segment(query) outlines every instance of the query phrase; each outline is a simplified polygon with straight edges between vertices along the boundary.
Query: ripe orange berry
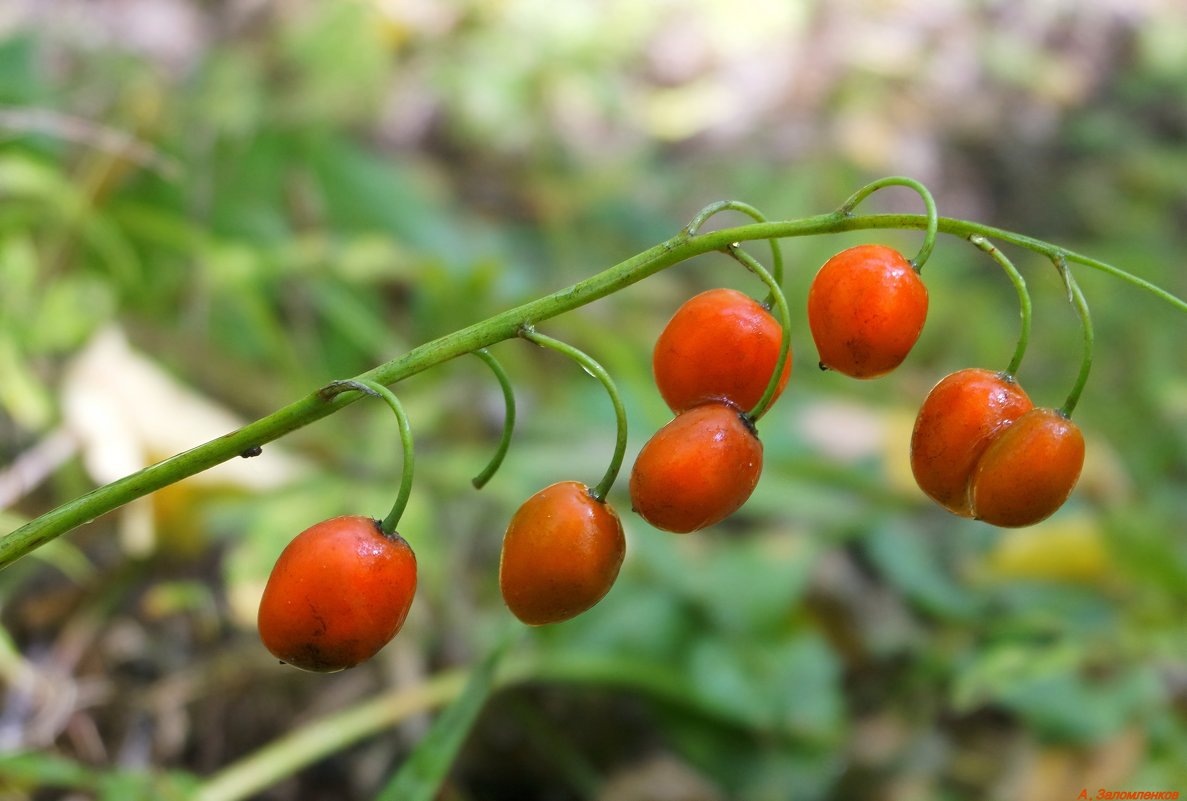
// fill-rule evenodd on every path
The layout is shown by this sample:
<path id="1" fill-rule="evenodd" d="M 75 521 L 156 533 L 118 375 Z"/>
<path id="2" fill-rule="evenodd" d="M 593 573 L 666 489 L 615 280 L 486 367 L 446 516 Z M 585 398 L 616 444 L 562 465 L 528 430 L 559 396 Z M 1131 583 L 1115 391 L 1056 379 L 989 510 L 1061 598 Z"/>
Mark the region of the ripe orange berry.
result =
<path id="1" fill-rule="evenodd" d="M 921 406 L 913 430 L 910 449 L 911 468 L 918 486 L 936 502 L 958 515 L 972 516 L 969 488 L 970 478 L 978 460 L 991 442 L 1034 405 L 1015 380 L 1003 373 L 971 367 L 951 374 L 935 385 Z"/>
<path id="2" fill-rule="evenodd" d="M 808 322 L 819 354 L 821 366 L 857 378 L 873 378 L 891 371 L 902 362 L 919 337 L 927 315 L 928 293 L 916 270 L 899 252 L 887 246 L 868 244 L 847 249 L 828 259 L 814 278 L 808 294 Z"/>
<path id="3" fill-rule="evenodd" d="M 506 605 L 523 623 L 541 625 L 567 620 L 591 608 L 605 596 L 615 581 L 625 554 L 625 537 L 619 517 L 609 504 L 594 498 L 587 486 L 574 480 L 554 484 L 536 493 L 519 508 L 511 520 L 504 537 L 499 572 L 500 586 Z"/>
<path id="4" fill-rule="evenodd" d="M 653 371 L 658 389 L 670 408 L 677 413 L 710 400 L 727 400 L 746 410 L 754 407 L 767 387 L 775 367 L 783 333 L 778 322 L 762 305 L 743 293 L 730 289 L 719 288 L 700 293 L 687 301 L 679 308 L 658 337 L 653 354 Z M 789 351 L 773 401 L 785 388 L 791 369 L 791 355 Z"/>
<path id="5" fill-rule="evenodd" d="M 1085 442 L 1079 427 L 1056 409 L 1036 408 L 1024 414 L 988 446 L 978 461 L 971 480 L 971 492 L 974 517 L 996 526 L 1019 527 L 1034 524 L 1051 515 L 1067 500 L 1079 478 L 1085 456 Z"/>
<path id="6" fill-rule="evenodd" d="M 634 510 L 656 528 L 686 534 L 719 522 L 737 510 L 749 498 L 757 483 L 762 469 L 763 447 L 751 425 L 737 407 L 723 402 L 710 402 L 681 412 L 646 443 L 635 461 L 630 480 L 630 493 Z"/>
<path id="7" fill-rule="evenodd" d="M 266 584 L 258 614 L 258 630 L 265 647 L 279 659 L 301 669 L 318 672 L 332 672 L 350 668 L 370 658 L 393 638 L 405 622 L 416 588 L 416 559 L 408 543 L 400 535 L 385 536 L 376 520 L 361 516 L 344 516 L 323 521 L 303 531 L 283 550 Z"/>

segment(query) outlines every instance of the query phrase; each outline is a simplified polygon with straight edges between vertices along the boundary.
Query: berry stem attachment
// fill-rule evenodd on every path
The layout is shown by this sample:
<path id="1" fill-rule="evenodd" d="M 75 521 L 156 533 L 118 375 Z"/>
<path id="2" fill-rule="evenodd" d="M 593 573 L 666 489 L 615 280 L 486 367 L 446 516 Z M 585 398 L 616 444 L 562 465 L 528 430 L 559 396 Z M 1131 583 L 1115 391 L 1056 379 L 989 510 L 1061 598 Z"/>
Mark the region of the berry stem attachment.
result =
<path id="1" fill-rule="evenodd" d="M 1073 388 L 1059 411 L 1062 416 L 1069 418 L 1077 404 L 1088 379 L 1092 364 L 1094 345 L 1094 331 L 1087 302 L 1069 267 L 1066 257 L 1061 251 L 1052 258 L 1067 288 L 1069 301 L 1073 304 L 1080 318 L 1083 336 L 1083 353 L 1080 369 Z"/>
<path id="2" fill-rule="evenodd" d="M 499 383 L 503 394 L 505 405 L 504 427 L 496 450 L 486 467 L 472 479 L 472 485 L 479 490 L 490 480 L 500 467 L 509 448 L 516 417 L 516 403 L 509 377 L 499 361 L 484 347 L 471 352 L 487 364 Z"/>
<path id="3" fill-rule="evenodd" d="M 414 462 L 414 451 L 411 430 L 406 412 L 398 399 L 386 386 L 369 380 L 349 379 L 332 382 L 320 392 L 328 398 L 346 391 L 357 391 L 380 399 L 387 403 L 394 413 L 398 422 L 403 455 L 401 480 L 396 500 L 387 516 L 380 521 L 380 528 L 383 534 L 390 537 L 395 535 L 397 526 L 408 503 L 413 482 Z"/>
<path id="4" fill-rule="evenodd" d="M 1021 325 L 1019 338 L 1012 358 L 1005 372 L 1010 376 L 1015 376 L 1020 366 L 1029 342 L 1032 323 L 1032 302 L 1024 278 L 1010 260 L 988 239 L 978 234 L 968 236 L 969 241 L 987 254 L 1003 268 L 1013 284 L 1019 298 Z"/>
<path id="5" fill-rule="evenodd" d="M 747 418 L 753 423 L 763 416 L 769 408 L 778 387 L 790 349 L 790 314 L 785 297 L 773 276 L 752 256 L 735 243 L 726 247 L 725 252 L 761 279 L 768 287 L 774 306 L 778 313 L 781 330 L 780 348 L 773 371 L 766 388 L 753 408 L 746 413 Z"/>
<path id="6" fill-rule="evenodd" d="M 939 228 L 939 218 L 937 208 L 932 194 L 922 183 L 912 178 L 901 176 L 890 176 L 875 181 L 861 188 L 847 199 L 838 209 L 838 216 L 849 217 L 859 204 L 876 191 L 888 186 L 903 186 L 913 190 L 920 195 L 926 210 L 926 220 L 924 242 L 915 257 L 909 260 L 916 272 L 920 272 L 924 264 L 930 256 L 935 244 Z"/>
<path id="7" fill-rule="evenodd" d="M 768 220 L 757 208 L 741 201 L 733 200 L 717 201 L 706 206 L 690 221 L 685 230 L 690 237 L 696 235 L 700 227 L 711 217 L 720 212 L 728 210 L 740 211 L 760 223 L 764 223 Z M 772 264 L 770 272 L 776 284 L 782 286 L 784 269 L 781 247 L 778 239 L 772 238 L 768 240 L 772 253 Z M 773 293 L 763 303 L 769 307 L 773 305 L 774 299 Z"/>
<path id="8" fill-rule="evenodd" d="M 617 388 L 607 371 L 596 361 L 586 353 L 571 345 L 538 332 L 530 325 L 524 325 L 518 330 L 520 336 L 536 344 L 556 351 L 575 361 L 601 382 L 609 396 L 615 412 L 617 433 L 615 445 L 610 463 L 601 481 L 589 492 L 597 502 L 603 502 L 617 477 L 624 459 L 627 442 L 627 421 L 626 412 Z"/>

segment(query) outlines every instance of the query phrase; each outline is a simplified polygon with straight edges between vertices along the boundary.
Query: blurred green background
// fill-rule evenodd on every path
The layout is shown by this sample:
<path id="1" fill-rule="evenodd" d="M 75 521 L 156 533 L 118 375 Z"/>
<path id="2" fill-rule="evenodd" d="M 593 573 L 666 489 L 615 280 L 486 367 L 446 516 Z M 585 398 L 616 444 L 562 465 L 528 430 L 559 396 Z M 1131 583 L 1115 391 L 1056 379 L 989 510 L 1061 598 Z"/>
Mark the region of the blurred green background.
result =
<path id="1" fill-rule="evenodd" d="M 273 559 L 297 531 L 336 513 L 384 514 L 400 470 L 396 427 L 383 404 L 358 404 L 233 464 L 168 489 L 72 533 L 0 574 L 0 798 L 222 798 L 209 789 L 270 744 L 291 757 L 293 734 L 332 731 L 352 712 L 411 698 L 409 712 L 274 772 L 253 798 L 370 799 L 420 742 L 446 680 L 474 663 L 510 628 L 515 679 L 493 694 L 446 776 L 440 799 L 1057 801 L 1105 790 L 1187 791 L 1187 318 L 1151 296 L 1087 269 L 1077 272 L 1098 326 L 1094 373 L 1076 415 L 1089 440 L 1086 473 L 1067 507 L 1036 528 L 1006 532 L 948 516 L 913 487 L 905 451 L 916 407 L 935 380 L 963 366 L 1005 367 L 1019 319 L 1012 287 L 992 262 L 966 243 L 943 237 L 925 272 L 932 310 L 918 347 L 894 375 L 864 384 L 818 371 L 802 308 L 809 281 L 828 255 L 863 240 L 917 249 L 919 234 L 883 232 L 786 242 L 796 368 L 785 396 L 764 421 L 765 472 L 753 500 L 726 523 L 687 538 L 661 534 L 630 513 L 623 479 L 610 497 L 627 525 L 628 559 L 610 596 L 579 619 L 544 630 L 518 628 L 500 601 L 496 579 L 501 532 L 518 503 L 558 477 L 596 482 L 613 446 L 613 416 L 599 385 L 567 361 L 518 341 L 493 348 L 512 374 L 522 415 L 506 464 L 481 493 L 470 488 L 502 426 L 501 392 L 478 360 L 459 360 L 398 385 L 417 439 L 417 484 L 401 531 L 418 552 L 421 588 L 405 631 L 370 664 L 328 677 L 277 666 L 254 635 L 255 605 Z M 782 220 L 829 211 L 870 178 L 905 173 L 929 185 L 942 212 L 1057 241 L 1187 295 L 1187 11 L 1174 0 L 1071 2 L 893 2 L 430 0 L 7 0 L 0 4 L 0 516 L 4 531 L 98 485 L 255 419 L 331 380 L 359 373 L 420 343 L 590 275 L 670 236 L 707 202 L 737 197 Z M 723 284 L 761 293 L 756 283 L 725 257 L 702 257 L 549 323 L 545 329 L 586 349 L 618 379 L 631 419 L 630 457 L 669 416 L 650 379 L 650 345 L 674 308 L 697 290 Z M 1080 330 L 1051 264 L 1012 251 L 1035 296 L 1035 334 L 1019 377 L 1038 405 L 1059 405 L 1080 365 Z M 871 198 L 869 209 L 917 211 L 919 199 L 894 189 Z"/>

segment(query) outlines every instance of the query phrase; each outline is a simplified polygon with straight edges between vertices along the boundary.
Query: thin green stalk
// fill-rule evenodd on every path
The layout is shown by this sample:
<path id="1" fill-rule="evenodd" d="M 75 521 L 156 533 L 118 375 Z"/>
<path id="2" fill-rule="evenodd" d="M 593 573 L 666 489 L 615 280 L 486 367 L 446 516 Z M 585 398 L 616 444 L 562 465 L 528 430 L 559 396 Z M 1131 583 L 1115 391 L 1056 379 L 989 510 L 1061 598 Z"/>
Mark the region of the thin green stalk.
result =
<path id="1" fill-rule="evenodd" d="M 401 687 L 315 721 L 273 741 L 213 775 L 193 795 L 190 801 L 241 801 L 255 796 L 288 776 L 377 732 L 395 725 L 413 715 L 431 710 L 455 699 L 465 686 L 468 674 L 463 670 L 453 670 L 437 674 L 412 687 Z"/>
<path id="2" fill-rule="evenodd" d="M 1019 298 L 1021 325 L 1018 341 L 1012 358 L 1005 372 L 1010 376 L 1015 376 L 1020 366 L 1029 342 L 1032 324 L 1032 302 L 1024 278 L 1008 258 L 985 237 L 978 234 L 969 237 L 970 242 L 985 252 L 999 264 L 1007 274 L 1013 284 Z"/>
<path id="3" fill-rule="evenodd" d="M 902 214 L 850 215 L 838 211 L 794 220 L 747 224 L 691 236 L 685 231 L 587 279 L 421 345 L 355 378 L 389 385 L 461 355 L 517 336 L 520 329 L 578 308 L 609 295 L 694 256 L 723 249 L 732 243 L 879 229 L 927 229 L 932 222 L 929 216 Z M 145 495 L 265 445 L 337 411 L 361 397 L 351 392 L 327 397 L 315 391 L 269 415 L 229 433 L 80 496 L 44 514 L 0 538 L 0 569 L 62 534 Z M 1053 258 L 1060 254 L 1068 261 L 1102 271 L 1150 293 L 1187 314 L 1187 303 L 1163 288 L 1109 264 L 1035 238 L 970 221 L 941 217 L 935 222 L 939 232 L 963 238 L 978 234 Z"/>
<path id="4" fill-rule="evenodd" d="M 754 206 L 737 200 L 726 200 L 709 204 L 702 209 L 685 228 L 688 235 L 695 236 L 704 222 L 716 214 L 728 210 L 740 211 L 759 223 L 767 222 L 767 218 Z M 784 265 L 781 247 L 777 238 L 772 238 L 768 240 L 772 253 L 772 266 L 770 272 L 774 279 L 775 283 L 781 286 L 783 281 Z M 768 298 L 766 302 L 769 308 L 774 301 L 773 296 Z"/>
<path id="5" fill-rule="evenodd" d="M 416 748 L 375 797 L 375 801 L 434 801 L 445 779 L 474 723 L 496 687 L 496 672 L 511 642 L 508 636 L 471 670 L 466 685 L 459 694 L 437 718 L 418 743 Z"/>
<path id="6" fill-rule="evenodd" d="M 727 253 L 756 275 L 767 285 L 779 317 L 781 329 L 781 338 L 779 350 L 772 374 L 764 391 L 752 409 L 745 414 L 753 422 L 757 422 L 768 410 L 777 391 L 790 350 L 790 312 L 784 296 L 779 286 L 774 279 L 757 260 L 739 247 L 732 245 L 727 249 Z"/>
<path id="7" fill-rule="evenodd" d="M 1061 254 L 1053 260 L 1067 287 L 1069 300 L 1074 306 L 1081 321 L 1083 342 L 1083 351 L 1080 369 L 1073 387 L 1059 411 L 1065 417 L 1070 418 L 1086 385 L 1091 370 L 1094 348 L 1094 330 L 1087 302 L 1065 259 Z"/>
<path id="8" fill-rule="evenodd" d="M 0 569 L 64 533 L 150 493 L 236 457 L 257 453 L 262 446 L 338 411 L 362 397 L 357 393 L 326 393 L 317 390 L 271 414 L 241 428 L 86 493 L 26 523 L 0 539 Z M 696 255 L 718 249 L 728 238 L 715 233 L 692 240 L 684 232 L 588 279 L 426 343 L 354 378 L 389 385 L 474 350 L 517 336 L 521 327 L 568 312 L 622 289 L 658 271 Z"/>
<path id="9" fill-rule="evenodd" d="M 472 670 L 455 669 L 436 674 L 415 685 L 393 689 L 317 719 L 242 757 L 208 778 L 188 797 L 188 801 L 241 801 L 252 798 L 303 769 L 416 715 L 437 709 L 455 701 L 467 687 Z M 755 729 L 755 720 L 746 712 L 696 693 L 680 672 L 666 665 L 616 654 L 524 653 L 517 651 L 504 658 L 493 678 L 492 691 L 539 681 L 579 685 L 615 687 L 659 699 L 730 725 Z"/>
<path id="10" fill-rule="evenodd" d="M 380 528 L 383 533 L 390 536 L 396 533 L 396 529 L 409 500 L 413 483 L 414 463 L 414 447 L 408 418 L 399 399 L 386 387 L 372 381 L 349 379 L 333 382 L 324 388 L 321 392 L 337 394 L 357 391 L 380 399 L 387 403 L 397 418 L 402 448 L 403 458 L 401 480 L 396 499 L 389 513 L 380 523 Z"/>
<path id="11" fill-rule="evenodd" d="M 472 353 L 486 363 L 496 378 L 502 390 L 505 408 L 504 426 L 496 451 L 484 469 L 472 479 L 473 486 L 477 489 L 484 487 L 497 471 L 501 465 L 509 448 L 516 420 L 516 405 L 514 393 L 509 377 L 499 361 L 486 348 L 480 348 Z"/>
<path id="12" fill-rule="evenodd" d="M 627 442 L 627 419 L 625 409 L 616 386 L 606 370 L 589 355 L 569 344 L 540 333 L 530 326 L 526 326 L 520 330 L 520 336 L 537 344 L 554 350 L 574 360 L 601 382 L 612 402 L 616 419 L 616 441 L 610 463 L 601 481 L 590 492 L 591 496 L 599 502 L 603 502 L 617 477 L 624 459 Z"/>
<path id="13" fill-rule="evenodd" d="M 919 194 L 925 205 L 926 216 L 925 237 L 918 254 L 909 261 L 918 273 L 921 269 L 934 248 L 939 226 L 939 218 L 937 208 L 932 194 L 922 183 L 912 178 L 900 176 L 890 176 L 867 184 L 852 195 L 841 205 L 839 212 L 846 216 L 851 215 L 853 210 L 865 199 L 876 191 L 888 186 L 903 186 L 911 189 Z"/>
<path id="14" fill-rule="evenodd" d="M 1187 301 L 1149 281 L 1108 263 L 1043 240 L 981 223 L 952 218 L 940 217 L 938 221 L 938 232 L 962 238 L 978 233 L 986 237 L 1018 246 L 1052 259 L 1062 256 L 1066 261 L 1079 264 L 1114 277 L 1151 294 L 1182 312 L 1187 313 Z M 835 233 L 879 229 L 924 229 L 928 218 L 920 215 L 894 214 L 876 214 L 848 218 L 815 233 Z M 769 235 L 764 226 L 756 225 L 753 239 L 764 238 Z M 783 234 L 789 236 L 811 235 L 797 231 Z"/>

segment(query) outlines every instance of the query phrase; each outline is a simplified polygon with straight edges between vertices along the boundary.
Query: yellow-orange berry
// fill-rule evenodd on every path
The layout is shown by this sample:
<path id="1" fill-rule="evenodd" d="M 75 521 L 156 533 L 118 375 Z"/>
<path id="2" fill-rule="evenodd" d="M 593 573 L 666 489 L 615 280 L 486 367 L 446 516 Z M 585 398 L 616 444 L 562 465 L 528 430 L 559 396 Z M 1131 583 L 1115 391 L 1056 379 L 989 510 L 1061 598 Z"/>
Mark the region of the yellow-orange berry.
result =
<path id="1" fill-rule="evenodd" d="M 899 252 L 887 246 L 868 244 L 847 249 L 830 258 L 820 269 L 810 287 L 807 307 L 809 324 L 822 366 L 856 378 L 873 378 L 891 371 L 903 361 L 919 337 L 926 319 L 928 304 L 928 293 L 916 270 Z"/>
<path id="2" fill-rule="evenodd" d="M 762 396 L 774 372 L 781 344 L 782 332 L 780 325 L 767 309 L 745 294 L 731 289 L 719 288 L 703 292 L 686 301 L 677 311 L 658 337 L 653 353 L 653 371 L 657 387 L 670 408 L 677 413 L 710 400 L 728 400 L 745 410 L 753 408 Z M 786 386 L 791 370 L 790 349 L 772 401 L 776 399 Z"/>
<path id="3" fill-rule="evenodd" d="M 310 527 L 293 539 L 280 555 L 266 584 L 258 614 L 258 630 L 265 647 L 280 660 L 305 670 L 325 673 L 346 669 L 370 658 L 392 639 L 402 627 L 415 594 L 417 567 L 412 549 L 400 535 L 384 535 L 376 520 L 361 516 L 345 516 L 327 520 Z"/>
<path id="4" fill-rule="evenodd" d="M 588 487 L 578 482 L 568 481 L 551 485 L 526 500 L 512 518 L 504 536 L 499 573 L 500 588 L 506 605 L 524 624 L 541 625 L 567 620 L 589 609 L 604 597 L 615 581 L 625 554 L 625 537 L 619 517 L 610 505 L 593 497 Z"/>
<path id="5" fill-rule="evenodd" d="M 973 513 L 977 519 L 997 526 L 1016 527 L 1032 525 L 1051 515 L 1067 500 L 1078 480 L 1084 462 L 1085 442 L 1079 427 L 1056 409 L 1035 408 L 1022 415 L 986 448 L 977 463 L 970 483 Z"/>
<path id="6" fill-rule="evenodd" d="M 672 532 L 687 533 L 715 524 L 736 511 L 749 497 L 757 484 L 762 469 L 763 447 L 751 425 L 737 407 L 719 401 L 697 406 L 680 413 L 649 440 L 640 451 L 633 467 L 629 484 L 633 509 L 655 527 Z"/>

